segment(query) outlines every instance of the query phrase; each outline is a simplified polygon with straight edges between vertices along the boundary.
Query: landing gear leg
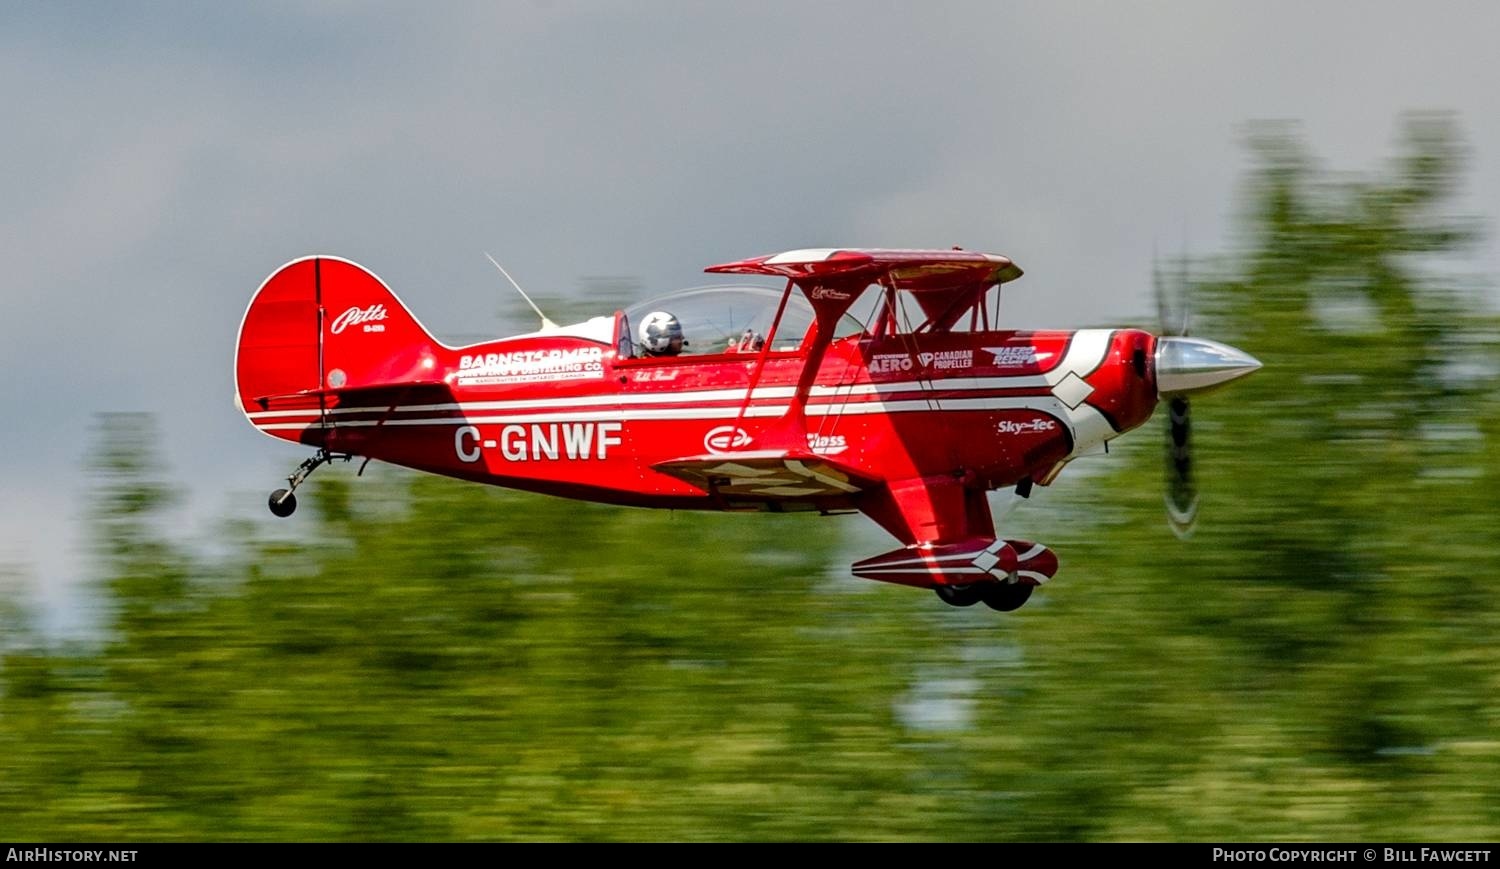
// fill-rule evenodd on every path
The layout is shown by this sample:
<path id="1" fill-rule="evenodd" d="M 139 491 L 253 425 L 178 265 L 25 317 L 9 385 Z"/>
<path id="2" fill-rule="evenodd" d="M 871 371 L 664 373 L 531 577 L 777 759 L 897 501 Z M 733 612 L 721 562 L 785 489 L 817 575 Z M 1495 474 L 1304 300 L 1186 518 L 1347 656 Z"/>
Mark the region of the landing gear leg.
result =
<path id="1" fill-rule="evenodd" d="M 943 602 L 955 607 L 967 607 L 978 603 L 982 598 L 982 587 L 978 585 L 959 586 L 951 585 L 936 585 L 933 590 Z"/>
<path id="2" fill-rule="evenodd" d="M 287 478 L 289 488 L 277 489 L 270 494 L 267 505 L 274 515 L 284 518 L 292 515 L 296 508 L 297 502 L 294 492 L 319 466 L 338 460 L 349 462 L 352 458 L 351 454 L 329 452 L 326 448 L 322 448 L 312 457 L 302 462 L 295 472 Z"/>

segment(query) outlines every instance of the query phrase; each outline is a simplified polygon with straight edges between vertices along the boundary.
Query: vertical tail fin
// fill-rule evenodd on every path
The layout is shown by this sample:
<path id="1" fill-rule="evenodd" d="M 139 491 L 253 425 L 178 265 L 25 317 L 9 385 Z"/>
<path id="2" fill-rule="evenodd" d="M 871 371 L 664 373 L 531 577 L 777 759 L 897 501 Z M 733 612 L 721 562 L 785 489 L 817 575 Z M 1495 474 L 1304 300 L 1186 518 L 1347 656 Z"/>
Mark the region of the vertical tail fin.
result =
<path id="1" fill-rule="evenodd" d="M 246 414 L 266 412 L 268 398 L 315 391 L 423 381 L 432 378 L 436 352 L 442 347 L 379 278 L 355 263 L 336 258 L 319 256 L 295 260 L 273 273 L 253 296 L 242 322 L 237 344 L 235 368 L 237 401 Z"/>

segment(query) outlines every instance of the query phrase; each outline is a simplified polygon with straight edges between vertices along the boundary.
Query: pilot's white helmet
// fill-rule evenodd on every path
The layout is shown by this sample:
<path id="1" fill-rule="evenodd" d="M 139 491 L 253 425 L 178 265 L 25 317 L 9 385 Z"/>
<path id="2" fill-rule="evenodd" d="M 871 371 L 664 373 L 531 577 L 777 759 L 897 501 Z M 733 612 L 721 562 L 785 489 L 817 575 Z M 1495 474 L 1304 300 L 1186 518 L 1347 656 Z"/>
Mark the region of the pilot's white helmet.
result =
<path id="1" fill-rule="evenodd" d="M 683 331 L 677 318 L 667 311 L 654 311 L 645 316 L 638 329 L 639 342 L 648 352 L 661 353 L 669 350 L 673 338 L 683 338 Z"/>

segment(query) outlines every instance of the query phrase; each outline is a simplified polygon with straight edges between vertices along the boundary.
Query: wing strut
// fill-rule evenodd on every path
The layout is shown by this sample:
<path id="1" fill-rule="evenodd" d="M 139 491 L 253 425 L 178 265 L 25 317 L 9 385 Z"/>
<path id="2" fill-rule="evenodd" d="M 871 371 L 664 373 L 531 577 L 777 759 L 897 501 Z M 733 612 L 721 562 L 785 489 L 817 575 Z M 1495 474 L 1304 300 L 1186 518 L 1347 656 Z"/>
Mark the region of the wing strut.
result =
<path id="1" fill-rule="evenodd" d="M 770 353 L 788 300 L 794 287 L 794 281 L 789 279 L 784 290 L 770 329 L 764 341 L 753 372 L 743 401 L 736 418 L 736 425 L 742 423 L 752 397 L 761 377 L 767 360 Z"/>
<path id="2" fill-rule="evenodd" d="M 803 345 L 802 368 L 798 376 L 793 397 L 784 416 L 756 437 L 754 448 L 795 452 L 807 452 L 807 426 L 805 415 L 807 401 L 837 327 L 838 321 L 869 282 L 869 273 L 852 276 L 841 276 L 831 279 L 818 276 L 804 277 L 792 276 L 782 305 L 794 287 L 805 294 L 815 314 L 812 338 Z"/>

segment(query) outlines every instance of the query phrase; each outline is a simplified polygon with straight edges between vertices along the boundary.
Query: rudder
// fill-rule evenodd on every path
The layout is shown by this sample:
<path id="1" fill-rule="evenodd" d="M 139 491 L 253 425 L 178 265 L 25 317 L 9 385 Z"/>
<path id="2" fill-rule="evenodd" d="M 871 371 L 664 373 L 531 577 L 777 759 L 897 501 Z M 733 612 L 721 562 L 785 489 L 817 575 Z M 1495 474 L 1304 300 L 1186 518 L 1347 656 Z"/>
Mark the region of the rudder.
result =
<path id="1" fill-rule="evenodd" d="M 440 346 L 378 277 L 355 263 L 334 257 L 316 256 L 295 260 L 274 272 L 253 296 L 240 327 L 235 362 L 237 401 L 247 414 L 266 410 L 266 399 L 324 390 L 419 381 L 431 376 L 435 350 Z"/>

